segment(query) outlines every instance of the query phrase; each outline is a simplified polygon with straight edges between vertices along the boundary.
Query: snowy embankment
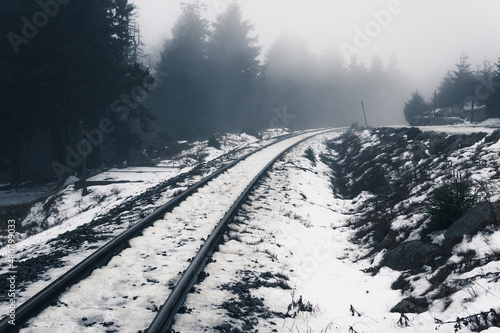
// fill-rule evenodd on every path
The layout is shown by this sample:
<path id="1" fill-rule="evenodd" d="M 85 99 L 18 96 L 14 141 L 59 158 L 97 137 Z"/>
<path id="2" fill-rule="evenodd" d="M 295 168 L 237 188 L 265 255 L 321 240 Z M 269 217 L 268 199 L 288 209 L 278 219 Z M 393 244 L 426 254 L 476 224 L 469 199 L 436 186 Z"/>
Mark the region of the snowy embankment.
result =
<path id="1" fill-rule="evenodd" d="M 488 184 L 487 198 L 491 203 L 500 200 L 499 182 L 500 133 L 486 127 L 485 134 L 457 135 L 422 133 L 417 129 L 374 129 L 368 130 L 350 130 L 341 135 L 329 134 L 310 140 L 297 147 L 275 166 L 239 213 L 219 248 L 206 268 L 202 280 L 189 296 L 173 327 L 176 332 L 396 332 L 407 330 L 418 332 L 500 332 L 500 287 L 498 283 L 500 276 L 500 234 L 498 222 L 486 226 L 457 242 L 444 241 L 444 230 L 430 232 L 426 209 L 429 197 L 453 173 L 470 174 L 475 184 Z M 390 256 L 397 252 L 404 261 L 405 246 L 414 242 L 437 247 L 439 251 L 420 258 L 409 258 L 407 263 L 389 263 Z M 317 160 L 314 165 L 304 154 L 308 146 L 313 147 Z M 453 133 L 471 133 L 468 128 L 452 127 Z"/>

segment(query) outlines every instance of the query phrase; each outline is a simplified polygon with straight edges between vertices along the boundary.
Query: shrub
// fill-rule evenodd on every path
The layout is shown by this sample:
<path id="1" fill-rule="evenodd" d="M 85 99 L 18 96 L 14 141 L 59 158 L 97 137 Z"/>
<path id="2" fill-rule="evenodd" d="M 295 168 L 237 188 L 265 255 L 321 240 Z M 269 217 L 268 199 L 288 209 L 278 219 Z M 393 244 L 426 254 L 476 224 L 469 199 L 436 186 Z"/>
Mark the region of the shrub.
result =
<path id="1" fill-rule="evenodd" d="M 313 166 L 317 165 L 316 164 L 316 158 L 314 150 L 310 147 L 309 147 L 305 150 L 305 155 L 303 156 L 310 160 Z"/>
<path id="2" fill-rule="evenodd" d="M 433 192 L 429 201 L 427 212 L 430 218 L 430 224 L 429 226 L 431 230 L 441 230 L 446 229 L 457 220 L 466 212 L 478 203 L 478 191 L 474 187 L 470 181 L 464 180 L 460 175 L 453 175 L 451 180 L 444 184 Z"/>
<path id="3" fill-rule="evenodd" d="M 220 143 L 215 136 L 215 134 L 214 134 L 209 138 L 208 142 L 208 146 L 219 150 L 220 148 L 221 150 L 221 145 Z"/>

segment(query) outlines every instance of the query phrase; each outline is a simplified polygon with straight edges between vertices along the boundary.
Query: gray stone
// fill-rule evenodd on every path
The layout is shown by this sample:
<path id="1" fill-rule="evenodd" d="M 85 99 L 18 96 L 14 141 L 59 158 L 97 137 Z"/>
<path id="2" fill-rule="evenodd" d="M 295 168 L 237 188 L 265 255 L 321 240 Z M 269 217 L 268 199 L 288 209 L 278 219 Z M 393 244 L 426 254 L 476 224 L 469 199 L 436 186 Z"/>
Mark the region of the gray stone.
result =
<path id="1" fill-rule="evenodd" d="M 435 133 L 433 132 L 429 142 L 429 150 L 432 155 L 439 153 L 443 151 L 449 146 L 448 140 L 448 135 L 444 133 Z"/>
<path id="2" fill-rule="evenodd" d="M 485 138 L 485 143 L 495 143 L 499 141 L 500 139 L 500 130 L 495 130 L 495 131 L 486 137 Z"/>
<path id="3" fill-rule="evenodd" d="M 420 129 L 415 127 L 412 127 L 408 129 L 406 133 L 407 137 L 407 140 L 412 140 L 416 137 L 422 133 L 423 133 Z"/>
<path id="4" fill-rule="evenodd" d="M 497 203 L 482 202 L 472 208 L 468 211 L 448 228 L 444 235 L 447 240 L 459 240 L 465 235 L 474 235 L 479 230 L 490 224 L 498 224 L 497 218 L 500 218 L 500 205 Z"/>
<path id="5" fill-rule="evenodd" d="M 455 139 L 453 143 L 448 146 L 445 150 L 445 152 L 451 152 L 462 148 L 469 147 L 482 140 L 487 134 L 482 132 L 476 132 L 478 133 L 474 133 L 467 135 L 462 135 Z"/>
<path id="6" fill-rule="evenodd" d="M 403 242 L 394 249 L 386 253 L 382 262 L 383 265 L 396 270 L 404 270 L 417 269 L 430 262 L 441 252 L 440 247 L 415 240 L 413 241 Z"/>
<path id="7" fill-rule="evenodd" d="M 422 313 L 427 311 L 429 305 L 426 299 L 424 298 L 410 298 L 412 297 L 401 300 L 397 305 L 393 307 L 390 311 L 394 313 Z"/>
<path id="8" fill-rule="evenodd" d="M 447 118 L 451 117 L 464 119 L 465 118 L 467 114 L 464 111 L 457 108 L 449 107 L 448 107 L 436 111 L 436 116 L 439 117 L 447 117 Z"/>

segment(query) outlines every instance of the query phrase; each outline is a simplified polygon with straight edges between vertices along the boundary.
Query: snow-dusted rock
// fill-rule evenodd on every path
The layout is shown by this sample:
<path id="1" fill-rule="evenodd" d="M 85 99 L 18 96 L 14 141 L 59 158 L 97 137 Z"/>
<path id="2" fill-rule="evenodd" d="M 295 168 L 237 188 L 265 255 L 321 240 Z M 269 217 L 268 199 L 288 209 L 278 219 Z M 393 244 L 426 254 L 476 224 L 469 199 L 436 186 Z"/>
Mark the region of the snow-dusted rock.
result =
<path id="1" fill-rule="evenodd" d="M 500 205 L 497 203 L 482 202 L 468 211 L 447 229 L 444 235 L 445 238 L 449 240 L 460 240 L 465 234 L 471 235 L 475 234 L 480 229 L 488 224 L 497 223 L 498 225 L 498 218 L 500 218 Z"/>
<path id="2" fill-rule="evenodd" d="M 394 249 L 387 252 L 382 262 L 383 265 L 396 270 L 408 270 L 418 268 L 432 260 L 435 256 L 441 252 L 440 247 L 432 244 L 428 244 L 421 241 L 416 241 L 416 240 L 402 243 Z"/>
<path id="3" fill-rule="evenodd" d="M 448 107 L 446 108 L 440 109 L 436 111 L 436 116 L 439 117 L 449 117 L 462 118 L 462 119 L 466 118 L 467 115 L 466 112 L 457 108 L 452 107 Z"/>
<path id="4" fill-rule="evenodd" d="M 411 126 L 434 126 L 451 125 L 464 123 L 464 120 L 460 118 L 456 117 L 443 117 L 423 116 L 420 116 L 413 118 Z"/>

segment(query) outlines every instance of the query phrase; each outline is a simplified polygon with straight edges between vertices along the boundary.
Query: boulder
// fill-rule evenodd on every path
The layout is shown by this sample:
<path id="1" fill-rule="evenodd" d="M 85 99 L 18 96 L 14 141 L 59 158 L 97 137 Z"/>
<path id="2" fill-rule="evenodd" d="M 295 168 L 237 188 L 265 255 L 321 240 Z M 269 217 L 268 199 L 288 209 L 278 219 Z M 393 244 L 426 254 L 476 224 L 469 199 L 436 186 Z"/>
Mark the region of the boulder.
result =
<path id="1" fill-rule="evenodd" d="M 430 154 L 434 155 L 438 153 L 442 152 L 449 146 L 449 142 L 448 135 L 444 133 L 435 133 L 433 132 L 429 140 L 429 148 Z"/>
<path id="2" fill-rule="evenodd" d="M 458 149 L 469 147 L 482 140 L 487 134 L 482 132 L 476 132 L 478 133 L 474 133 L 467 135 L 462 135 L 455 139 L 454 139 L 453 143 L 448 146 L 445 150 L 445 152 L 450 152 L 454 151 Z"/>
<path id="3" fill-rule="evenodd" d="M 421 268 L 424 265 L 432 261 L 441 251 L 440 247 L 420 241 L 415 240 L 402 243 L 392 250 L 387 252 L 382 262 L 383 265 L 396 270 L 408 270 Z"/>
<path id="4" fill-rule="evenodd" d="M 464 123 L 464 120 L 460 118 L 456 117 L 444 117 L 422 116 L 416 116 L 418 117 L 414 117 L 411 123 L 412 126 L 439 126 L 448 125 L 459 124 Z"/>
<path id="5" fill-rule="evenodd" d="M 495 143 L 499 141 L 500 139 L 500 130 L 495 130 L 495 131 L 486 137 L 485 138 L 485 143 Z"/>
<path id="6" fill-rule="evenodd" d="M 421 141 L 429 140 L 432 137 L 433 133 L 434 132 L 426 131 L 428 132 L 423 132 L 417 135 L 414 139 L 414 140 Z"/>
<path id="7" fill-rule="evenodd" d="M 475 233 L 489 224 L 498 224 L 498 220 L 500 217 L 500 204 L 496 203 L 482 202 L 469 210 L 448 228 L 444 235 L 445 239 L 458 241 L 465 235 L 474 235 Z"/>
<path id="8" fill-rule="evenodd" d="M 412 127 L 408 129 L 406 134 L 407 136 L 407 140 L 414 140 L 417 136 L 421 134 L 422 132 L 419 128 L 413 127 Z"/>
<path id="9" fill-rule="evenodd" d="M 466 112 L 457 108 L 449 107 L 448 107 L 436 111 L 436 115 L 437 117 L 454 118 L 458 118 L 465 119 L 467 114 Z"/>
<path id="10" fill-rule="evenodd" d="M 427 311 L 429 306 L 428 301 L 424 298 L 417 298 L 409 297 L 411 298 L 406 298 L 401 301 L 389 311 L 396 313 L 422 313 Z"/>

